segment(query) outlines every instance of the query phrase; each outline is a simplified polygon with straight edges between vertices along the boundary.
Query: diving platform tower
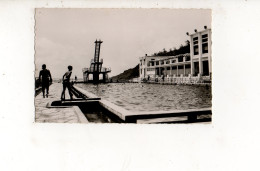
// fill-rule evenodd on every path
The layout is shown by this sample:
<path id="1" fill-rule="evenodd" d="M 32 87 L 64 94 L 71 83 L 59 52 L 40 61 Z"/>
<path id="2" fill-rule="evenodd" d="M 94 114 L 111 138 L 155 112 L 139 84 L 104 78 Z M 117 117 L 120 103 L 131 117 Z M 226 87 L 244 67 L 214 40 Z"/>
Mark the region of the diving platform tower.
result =
<path id="1" fill-rule="evenodd" d="M 111 72 L 111 69 L 109 68 L 102 67 L 103 61 L 103 59 L 100 59 L 100 53 L 101 43 L 103 43 L 103 41 L 99 40 L 97 40 L 93 43 L 95 43 L 95 50 L 94 59 L 91 59 L 90 66 L 89 68 L 84 68 L 82 69 L 83 73 L 83 78 L 84 82 L 92 82 L 97 84 L 102 82 L 104 83 L 108 81 L 108 73 Z M 89 77 L 92 73 L 93 78 L 91 81 L 89 78 Z M 100 73 L 102 76 L 103 74 L 102 80 L 99 80 Z"/>

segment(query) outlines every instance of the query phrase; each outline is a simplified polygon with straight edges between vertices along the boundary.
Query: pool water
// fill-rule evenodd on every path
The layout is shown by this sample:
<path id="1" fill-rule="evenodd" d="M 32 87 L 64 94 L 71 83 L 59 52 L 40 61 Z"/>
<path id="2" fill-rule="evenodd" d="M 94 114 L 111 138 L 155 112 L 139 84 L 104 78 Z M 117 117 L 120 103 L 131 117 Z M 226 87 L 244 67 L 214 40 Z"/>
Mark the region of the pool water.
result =
<path id="1" fill-rule="evenodd" d="M 132 111 L 161 111 L 193 109 L 206 108 L 211 107 L 211 99 L 212 99 L 210 86 L 183 85 L 168 85 L 154 84 L 122 83 L 110 83 L 108 84 L 101 84 L 97 85 L 89 84 L 77 84 L 77 86 L 82 88 L 98 96 L 126 109 Z"/>

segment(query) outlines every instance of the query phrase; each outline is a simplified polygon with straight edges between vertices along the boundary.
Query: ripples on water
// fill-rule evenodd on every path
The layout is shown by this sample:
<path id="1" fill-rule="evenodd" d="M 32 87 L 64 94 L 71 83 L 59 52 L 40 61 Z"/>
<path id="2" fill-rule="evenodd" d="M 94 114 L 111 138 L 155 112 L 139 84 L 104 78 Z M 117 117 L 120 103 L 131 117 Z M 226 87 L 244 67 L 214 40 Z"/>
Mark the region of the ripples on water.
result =
<path id="1" fill-rule="evenodd" d="M 121 83 L 112 83 L 108 84 L 101 84 L 97 85 L 89 84 L 78 84 L 78 86 L 94 94 L 128 110 L 133 111 L 150 111 L 169 110 L 173 110 L 194 109 L 211 107 L 211 87 L 202 86 L 178 85 L 167 85 L 153 84 Z"/>

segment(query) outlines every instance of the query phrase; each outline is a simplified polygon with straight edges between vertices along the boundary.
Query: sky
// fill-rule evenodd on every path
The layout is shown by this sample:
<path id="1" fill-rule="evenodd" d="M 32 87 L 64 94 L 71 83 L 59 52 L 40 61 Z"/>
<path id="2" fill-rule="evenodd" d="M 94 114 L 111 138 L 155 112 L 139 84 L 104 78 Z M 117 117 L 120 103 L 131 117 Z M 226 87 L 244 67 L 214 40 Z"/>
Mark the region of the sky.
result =
<path id="1" fill-rule="evenodd" d="M 112 71 L 109 73 L 109 77 L 121 74 L 124 70 L 135 67 L 139 62 L 139 58 L 146 54 L 151 55 L 156 52 L 160 51 L 164 48 L 168 50 L 175 47 L 178 48 L 181 44 L 185 44 L 185 41 L 189 39 L 185 32 L 193 33 L 196 28 L 199 32 L 206 25 L 211 29 L 211 10 L 207 9 L 72 9 L 55 9 L 42 8 L 36 9 L 35 18 L 35 73 L 37 77 L 43 63 L 51 72 L 53 78 L 62 78 L 63 74 L 67 71 L 67 66 L 72 64 L 73 68 L 72 79 L 75 75 L 79 78 L 83 78 L 82 68 L 90 66 L 90 60 L 94 57 L 95 39 L 102 39 L 100 54 L 100 58 L 103 58 L 103 67 L 110 67 Z"/>

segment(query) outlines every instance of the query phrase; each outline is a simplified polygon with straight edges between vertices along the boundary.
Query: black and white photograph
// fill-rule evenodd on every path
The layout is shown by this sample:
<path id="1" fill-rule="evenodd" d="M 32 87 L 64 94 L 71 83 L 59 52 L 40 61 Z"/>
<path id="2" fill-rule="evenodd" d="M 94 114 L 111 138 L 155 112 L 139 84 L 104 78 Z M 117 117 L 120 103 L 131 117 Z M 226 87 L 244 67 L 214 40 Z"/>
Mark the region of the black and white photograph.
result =
<path id="1" fill-rule="evenodd" d="M 94 0 L 54 0 L 1 0 L 0 5 L 0 81 L 0 138 L 0 170 L 7 171 L 155 171 L 240 171 L 260 170 L 259 160 L 260 148 L 259 99 L 260 95 L 258 70 L 260 61 L 259 53 L 260 27 L 260 1 L 254 0 L 201 0 L 197 1 L 183 0 Z"/>
<path id="2" fill-rule="evenodd" d="M 212 62 L 211 47 L 212 42 L 211 35 L 211 9 L 205 9 L 45 9 L 37 8 L 35 12 L 35 94 L 36 122 L 81 123 L 130 123 L 145 124 L 168 123 L 210 123 L 212 114 L 211 107 L 211 94 Z"/>

